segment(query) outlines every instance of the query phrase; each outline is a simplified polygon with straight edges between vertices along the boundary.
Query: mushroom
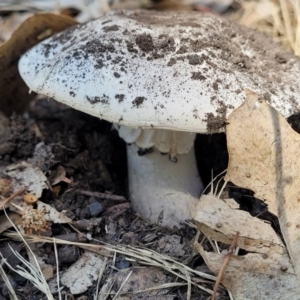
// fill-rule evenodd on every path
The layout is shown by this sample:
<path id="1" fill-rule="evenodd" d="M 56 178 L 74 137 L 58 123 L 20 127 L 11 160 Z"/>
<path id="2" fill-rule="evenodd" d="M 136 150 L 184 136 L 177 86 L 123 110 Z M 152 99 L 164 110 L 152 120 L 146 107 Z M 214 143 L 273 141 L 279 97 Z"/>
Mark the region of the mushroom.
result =
<path id="1" fill-rule="evenodd" d="M 300 84 L 298 78 L 300 71 L 299 59 L 266 36 L 257 32 L 217 16 L 195 12 L 157 12 L 143 10 L 111 12 L 97 20 L 73 27 L 44 41 L 30 50 L 20 59 L 19 68 L 20 74 L 31 90 L 48 96 L 84 112 L 115 123 L 120 135 L 128 144 L 129 193 L 134 209 L 155 223 L 162 214 L 162 224 L 171 226 L 179 224 L 179 220 L 191 217 L 191 212 L 203 188 L 196 166 L 193 144 L 196 133 L 211 133 L 223 131 L 227 115 L 244 102 L 245 98 L 244 89 L 251 89 L 265 98 L 286 117 L 290 115 L 300 108 Z"/>

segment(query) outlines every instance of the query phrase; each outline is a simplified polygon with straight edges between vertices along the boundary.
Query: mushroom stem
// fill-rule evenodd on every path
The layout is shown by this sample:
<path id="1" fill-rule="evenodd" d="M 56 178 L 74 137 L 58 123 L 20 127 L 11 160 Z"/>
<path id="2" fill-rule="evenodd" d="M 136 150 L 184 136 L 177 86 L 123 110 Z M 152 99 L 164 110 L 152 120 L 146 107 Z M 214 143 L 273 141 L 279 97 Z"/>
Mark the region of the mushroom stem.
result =
<path id="1" fill-rule="evenodd" d="M 175 225 L 179 227 L 179 222 L 193 217 L 193 213 L 194 209 L 203 189 L 203 185 L 198 171 L 193 147 L 188 153 L 180 155 L 176 163 L 170 161 L 168 155 L 163 155 L 156 149 L 151 153 L 141 156 L 138 155 L 138 147 L 133 144 L 127 146 L 129 185 L 129 189 L 130 197 L 133 209 L 152 222 L 156 222 L 161 221 L 162 225 L 171 227 Z"/>

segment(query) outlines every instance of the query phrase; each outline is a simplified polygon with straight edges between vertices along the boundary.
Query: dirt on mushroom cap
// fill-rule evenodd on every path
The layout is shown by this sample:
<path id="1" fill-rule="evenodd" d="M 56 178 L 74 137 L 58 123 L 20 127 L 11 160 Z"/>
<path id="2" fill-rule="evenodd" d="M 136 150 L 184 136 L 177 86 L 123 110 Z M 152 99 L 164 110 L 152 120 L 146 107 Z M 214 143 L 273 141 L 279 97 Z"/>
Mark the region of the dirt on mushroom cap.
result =
<path id="1" fill-rule="evenodd" d="M 300 86 L 295 75 L 300 73 L 300 60 L 264 35 L 214 15 L 195 13 L 162 13 L 145 11 L 111 13 L 95 21 L 78 26 L 57 35 L 28 52 L 27 57 L 21 61 L 21 74 L 31 89 L 49 96 L 85 112 L 117 123 L 135 127 L 172 129 L 196 132 L 216 132 L 224 127 L 226 116 L 246 99 L 242 92 L 246 88 L 251 89 L 262 95 L 286 117 L 300 109 Z M 33 69 L 35 76 L 30 78 L 30 74 Z M 34 55 L 35 61 L 31 60 Z"/>

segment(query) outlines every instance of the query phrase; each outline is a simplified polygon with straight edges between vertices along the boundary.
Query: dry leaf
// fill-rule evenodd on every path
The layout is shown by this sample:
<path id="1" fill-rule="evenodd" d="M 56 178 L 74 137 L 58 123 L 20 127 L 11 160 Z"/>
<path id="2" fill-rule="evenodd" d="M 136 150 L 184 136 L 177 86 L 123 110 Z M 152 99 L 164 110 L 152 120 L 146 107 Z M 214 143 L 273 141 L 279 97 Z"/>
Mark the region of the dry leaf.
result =
<path id="1" fill-rule="evenodd" d="M 295 300 L 299 299 L 300 290 L 297 278 L 293 272 L 293 267 L 291 264 L 287 254 L 283 255 L 274 252 L 271 256 L 258 253 L 249 253 L 243 256 L 232 256 L 227 266 L 222 278 L 222 284 L 230 290 L 235 300 L 282 300 L 284 299 Z M 195 244 L 196 248 L 204 259 L 209 268 L 217 275 L 223 263 L 226 254 L 217 254 L 213 252 L 206 252 L 199 244 Z"/>
<path id="2" fill-rule="evenodd" d="M 198 229 L 211 239 L 230 244 L 238 229 L 239 233 L 237 241 L 237 246 L 252 253 L 241 256 L 232 256 L 226 268 L 221 281 L 233 295 L 235 300 L 258 299 L 288 299 L 298 299 L 300 290 L 293 266 L 283 244 L 272 228 L 270 224 L 251 216 L 248 212 L 233 209 L 222 200 L 212 195 L 203 195 L 197 206 L 195 219 Z M 195 246 L 203 258 L 210 269 L 217 275 L 221 269 L 226 253 L 218 254 L 211 252 L 206 252 L 197 242 Z"/>
<path id="3" fill-rule="evenodd" d="M 44 39 L 55 33 L 63 30 L 70 26 L 77 24 L 73 19 L 52 14 L 38 14 L 26 20 L 13 34 L 9 41 L 8 41 L 0 47 L 0 101 L 1 105 L 0 108 L 6 115 L 10 115 L 12 112 L 21 113 L 25 110 L 30 101 L 33 98 L 34 94 L 28 95 L 28 88 L 19 75 L 17 67 L 19 57 L 30 48 Z"/>
<path id="4" fill-rule="evenodd" d="M 239 209 L 240 207 L 240 206 L 235 200 L 231 198 L 223 199 L 222 196 L 221 197 L 226 204 L 233 209 Z"/>
<path id="5" fill-rule="evenodd" d="M 59 212 L 54 208 L 47 204 L 40 201 L 38 201 L 37 204 L 37 209 L 40 211 L 45 211 L 45 219 L 46 221 L 50 221 L 54 223 L 72 223 L 72 220 L 65 215 L 64 213 L 60 212 Z"/>
<path id="6" fill-rule="evenodd" d="M 68 179 L 66 176 L 66 171 L 64 167 L 60 165 L 55 169 L 55 170 L 51 172 L 51 174 L 48 179 L 51 185 L 52 186 L 53 186 L 61 182 L 67 182 L 65 183 L 71 184 L 72 182 L 72 180 Z"/>
<path id="7" fill-rule="evenodd" d="M 239 186 L 253 190 L 256 197 L 265 200 L 268 205 L 271 212 L 278 216 L 281 230 L 296 272 L 298 279 L 300 279 L 300 187 L 300 178 L 299 174 L 300 166 L 299 154 L 300 144 L 300 137 L 290 126 L 284 118 L 277 113 L 277 111 L 268 104 L 258 95 L 250 91 L 246 91 L 247 99 L 244 104 L 233 112 L 228 119 L 229 124 L 226 129 L 227 135 L 227 142 L 229 154 L 229 162 L 228 171 L 225 179 Z"/>
<path id="8" fill-rule="evenodd" d="M 199 231 L 203 232 L 205 235 L 214 240 L 220 241 L 227 244 L 230 244 L 237 231 L 239 231 L 239 235 L 237 243 L 238 247 L 252 252 L 269 253 L 271 250 L 281 254 L 286 253 L 285 247 L 277 235 L 272 228 L 270 224 L 266 223 L 262 220 L 251 216 L 248 212 L 240 210 L 233 209 L 223 201 L 212 195 L 203 195 L 197 205 L 196 210 L 195 220 Z"/>
<path id="9" fill-rule="evenodd" d="M 8 229 L 12 227 L 12 225 L 11 223 L 6 216 L 4 214 L 0 216 L 0 233 L 2 233 Z M 8 211 L 7 214 L 12 222 L 14 223 L 12 224 L 18 225 L 22 223 L 22 218 L 20 215 L 20 214 L 10 211 Z"/>
<path id="10" fill-rule="evenodd" d="M 10 196 L 13 190 L 13 186 L 12 181 L 10 178 L 4 178 L 7 176 L 3 176 L 3 173 L 0 178 L 0 196 L 1 196 L 4 198 L 6 198 Z M 0 202 L 2 202 L 1 200 Z"/>
<path id="11" fill-rule="evenodd" d="M 88 287 L 92 286 L 93 282 L 97 280 L 101 267 L 103 263 L 101 256 L 91 252 L 86 251 L 80 258 L 77 262 L 72 265 L 61 277 L 61 283 L 66 286 L 70 289 L 71 294 L 76 295 L 85 292 L 88 288 Z"/>
<path id="12" fill-rule="evenodd" d="M 171 234 L 160 238 L 157 242 L 157 248 L 161 254 L 165 254 L 171 257 L 181 257 L 185 255 L 185 248 L 186 244 L 182 243 L 181 236 L 175 234 Z"/>
<path id="13" fill-rule="evenodd" d="M 0 171 L 7 175 L 12 180 L 13 190 L 15 192 L 21 188 L 24 187 L 38 198 L 40 198 L 42 194 L 43 189 L 47 189 L 48 188 L 46 183 L 47 179 L 42 171 L 38 167 L 34 167 L 30 164 L 24 161 L 23 161 L 16 164 L 12 164 L 8 166 L 0 168 Z"/>

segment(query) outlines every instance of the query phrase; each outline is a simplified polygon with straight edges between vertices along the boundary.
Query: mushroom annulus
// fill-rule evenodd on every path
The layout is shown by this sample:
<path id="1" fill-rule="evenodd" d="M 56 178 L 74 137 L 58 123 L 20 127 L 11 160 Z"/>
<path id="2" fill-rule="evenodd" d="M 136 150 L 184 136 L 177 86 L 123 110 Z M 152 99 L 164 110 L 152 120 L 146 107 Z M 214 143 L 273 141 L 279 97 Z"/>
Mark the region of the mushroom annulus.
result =
<path id="1" fill-rule="evenodd" d="M 75 26 L 53 36 L 37 45 L 22 56 L 19 62 L 19 70 L 22 77 L 31 90 L 55 99 L 76 109 L 114 123 L 119 135 L 127 142 L 129 183 L 129 193 L 133 208 L 143 216 L 155 222 L 162 216 L 161 224 L 172 226 L 187 218 L 191 218 L 193 209 L 203 189 L 203 185 L 196 166 L 194 147 L 194 140 L 197 133 L 207 134 L 224 131 L 227 116 L 245 100 L 244 89 L 250 89 L 261 95 L 285 117 L 289 116 L 300 108 L 300 84 L 298 78 L 300 71 L 299 59 L 284 49 L 265 35 L 237 24 L 218 16 L 196 12 L 160 12 L 139 10 L 110 12 L 99 19 Z"/>

